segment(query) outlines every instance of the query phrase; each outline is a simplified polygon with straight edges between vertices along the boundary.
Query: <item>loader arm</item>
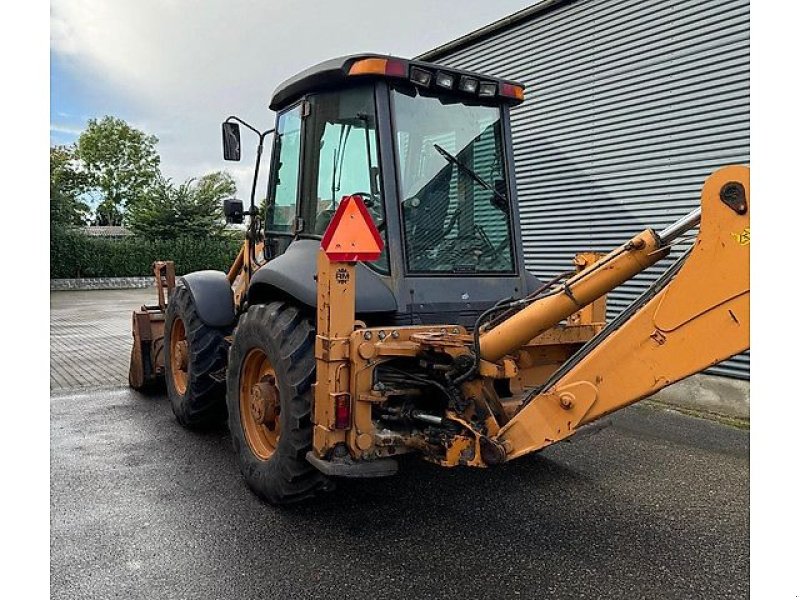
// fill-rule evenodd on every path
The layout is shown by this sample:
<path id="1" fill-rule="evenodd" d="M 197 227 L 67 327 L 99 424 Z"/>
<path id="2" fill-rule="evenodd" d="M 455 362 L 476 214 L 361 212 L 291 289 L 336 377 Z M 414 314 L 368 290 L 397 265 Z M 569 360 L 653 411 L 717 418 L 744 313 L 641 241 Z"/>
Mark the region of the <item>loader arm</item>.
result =
<path id="1" fill-rule="evenodd" d="M 750 218 L 749 169 L 743 165 L 719 169 L 705 183 L 701 197 L 702 217 L 696 242 L 674 277 L 653 294 L 644 297 L 637 310 L 624 312 L 622 318 L 557 372 L 498 433 L 495 439 L 506 449 L 507 459 L 519 457 L 570 436 L 583 425 L 653 394 L 665 387 L 744 351 L 749 348 L 749 236 Z"/>

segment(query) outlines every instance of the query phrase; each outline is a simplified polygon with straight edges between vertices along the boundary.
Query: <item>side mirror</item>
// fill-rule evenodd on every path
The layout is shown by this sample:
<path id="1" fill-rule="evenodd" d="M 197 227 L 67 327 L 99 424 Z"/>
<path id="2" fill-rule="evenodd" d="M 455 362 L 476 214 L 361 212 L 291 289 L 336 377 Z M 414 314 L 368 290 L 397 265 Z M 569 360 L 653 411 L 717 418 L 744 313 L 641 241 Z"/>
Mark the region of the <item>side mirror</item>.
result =
<path id="1" fill-rule="evenodd" d="M 239 124 L 232 122 L 222 122 L 223 151 L 224 159 L 230 161 L 239 161 L 241 157 L 240 132 Z"/>
<path id="2" fill-rule="evenodd" d="M 225 199 L 223 203 L 223 210 L 227 223 L 238 224 L 243 223 L 244 216 L 243 203 L 242 201 L 234 199 Z"/>

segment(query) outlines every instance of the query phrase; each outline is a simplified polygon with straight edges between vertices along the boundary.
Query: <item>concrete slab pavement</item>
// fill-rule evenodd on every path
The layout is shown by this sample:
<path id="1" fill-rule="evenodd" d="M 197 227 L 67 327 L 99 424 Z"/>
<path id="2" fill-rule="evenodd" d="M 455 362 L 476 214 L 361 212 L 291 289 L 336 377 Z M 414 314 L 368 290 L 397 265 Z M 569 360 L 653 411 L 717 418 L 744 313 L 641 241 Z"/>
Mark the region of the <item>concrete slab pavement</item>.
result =
<path id="1" fill-rule="evenodd" d="M 131 290 L 73 291 L 50 292 L 50 346 L 51 350 L 50 375 L 51 391 L 97 386 L 118 386 L 126 384 L 131 346 L 131 312 L 145 303 L 152 304 L 156 302 L 155 289 L 135 289 Z"/>

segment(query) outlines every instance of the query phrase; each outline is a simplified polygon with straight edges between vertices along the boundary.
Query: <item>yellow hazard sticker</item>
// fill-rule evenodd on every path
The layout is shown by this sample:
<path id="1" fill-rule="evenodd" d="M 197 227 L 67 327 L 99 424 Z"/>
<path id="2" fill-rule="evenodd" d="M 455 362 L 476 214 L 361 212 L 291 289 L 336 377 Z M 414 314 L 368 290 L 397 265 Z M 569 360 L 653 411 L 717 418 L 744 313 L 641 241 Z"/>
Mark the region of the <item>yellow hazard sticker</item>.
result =
<path id="1" fill-rule="evenodd" d="M 735 232 L 731 234 L 738 244 L 742 245 L 750 245 L 750 228 L 746 226 L 740 234 Z"/>

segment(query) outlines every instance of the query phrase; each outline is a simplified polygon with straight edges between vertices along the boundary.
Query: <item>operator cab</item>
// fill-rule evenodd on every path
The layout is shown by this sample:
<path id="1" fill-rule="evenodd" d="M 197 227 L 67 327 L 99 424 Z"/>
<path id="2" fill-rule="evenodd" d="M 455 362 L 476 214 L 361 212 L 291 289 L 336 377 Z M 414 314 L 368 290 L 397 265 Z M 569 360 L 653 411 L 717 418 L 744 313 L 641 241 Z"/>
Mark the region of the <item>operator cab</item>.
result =
<path id="1" fill-rule="evenodd" d="M 538 281 L 523 268 L 509 129 L 509 108 L 523 100 L 523 88 L 520 84 L 428 63 L 375 55 L 357 55 L 330 60 L 298 74 L 278 87 L 269 106 L 277 113 L 267 197 L 265 232 L 270 261 L 256 273 L 250 292 L 251 296 L 279 291 L 313 307 L 317 288 L 313 279 L 319 242 L 343 196 L 361 195 L 385 243 L 380 260 L 359 266 L 356 311 L 367 321 L 370 313 L 392 314 L 395 324 L 447 322 L 471 325 L 477 315 L 500 298 L 524 296 Z"/>

